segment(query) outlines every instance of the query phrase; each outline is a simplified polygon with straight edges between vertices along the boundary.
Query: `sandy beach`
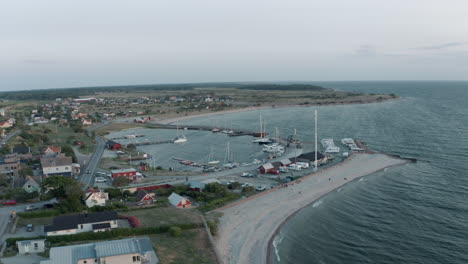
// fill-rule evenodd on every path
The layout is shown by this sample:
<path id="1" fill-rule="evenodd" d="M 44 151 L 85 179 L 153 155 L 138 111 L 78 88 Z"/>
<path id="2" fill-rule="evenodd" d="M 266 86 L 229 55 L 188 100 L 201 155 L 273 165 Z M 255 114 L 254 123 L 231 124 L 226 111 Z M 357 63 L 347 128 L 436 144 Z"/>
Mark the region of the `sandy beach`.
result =
<path id="1" fill-rule="evenodd" d="M 354 154 L 344 162 L 337 165 L 310 175 L 290 184 L 286 187 L 282 187 L 271 190 L 216 210 L 224 214 L 220 219 L 219 234 L 214 238 L 218 253 L 224 263 L 229 264 L 237 263 L 241 264 L 262 263 L 268 263 L 268 249 L 269 243 L 282 223 L 301 209 L 313 203 L 329 192 L 334 190 L 353 180 L 390 167 L 404 164 L 409 161 L 382 154 Z"/>

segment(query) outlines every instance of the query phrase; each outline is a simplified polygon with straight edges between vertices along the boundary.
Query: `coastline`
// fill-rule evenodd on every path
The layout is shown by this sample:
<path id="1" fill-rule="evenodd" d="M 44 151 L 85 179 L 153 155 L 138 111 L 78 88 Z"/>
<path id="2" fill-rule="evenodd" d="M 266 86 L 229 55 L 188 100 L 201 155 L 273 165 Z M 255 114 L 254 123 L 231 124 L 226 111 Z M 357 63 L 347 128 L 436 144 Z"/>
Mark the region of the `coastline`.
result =
<path id="1" fill-rule="evenodd" d="M 338 102 L 331 103 L 309 104 L 305 105 L 301 104 L 302 105 L 296 104 L 290 104 L 270 106 L 252 106 L 234 109 L 213 112 L 209 112 L 191 115 L 172 117 L 156 119 L 154 123 L 165 124 L 170 124 L 176 122 L 205 117 L 209 117 L 217 115 L 245 112 L 261 110 L 266 109 L 285 108 L 296 107 L 305 107 L 326 106 L 345 105 L 366 104 L 379 103 L 383 103 L 396 100 L 401 99 L 398 95 L 396 98 L 388 98 L 384 100 L 380 101 L 375 100 L 366 102 L 346 102 L 342 103 Z"/>
<path id="2" fill-rule="evenodd" d="M 217 250 L 224 263 L 271 263 L 272 242 L 285 222 L 304 208 L 318 201 L 326 194 L 339 188 L 348 183 L 365 176 L 388 168 L 405 164 L 410 161 L 379 153 L 373 154 L 354 154 L 344 162 L 318 172 L 311 174 L 293 182 L 288 183 L 286 187 L 279 187 L 215 210 L 224 214 L 220 219 L 220 232 L 216 240 Z"/>

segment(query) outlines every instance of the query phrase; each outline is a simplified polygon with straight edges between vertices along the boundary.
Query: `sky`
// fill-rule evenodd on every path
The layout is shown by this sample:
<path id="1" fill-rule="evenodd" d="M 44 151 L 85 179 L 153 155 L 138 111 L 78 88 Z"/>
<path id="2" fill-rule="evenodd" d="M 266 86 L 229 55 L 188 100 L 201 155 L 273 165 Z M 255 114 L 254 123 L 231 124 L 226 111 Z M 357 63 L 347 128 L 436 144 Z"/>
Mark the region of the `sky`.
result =
<path id="1" fill-rule="evenodd" d="M 354 80 L 468 80 L 468 1 L 464 0 L 283 0 L 186 0 L 137 0 L 78 0 L 15 0 L 0 2 L 0 90 L 15 90 L 115 85 L 205 82 L 266 81 L 331 81 Z"/>

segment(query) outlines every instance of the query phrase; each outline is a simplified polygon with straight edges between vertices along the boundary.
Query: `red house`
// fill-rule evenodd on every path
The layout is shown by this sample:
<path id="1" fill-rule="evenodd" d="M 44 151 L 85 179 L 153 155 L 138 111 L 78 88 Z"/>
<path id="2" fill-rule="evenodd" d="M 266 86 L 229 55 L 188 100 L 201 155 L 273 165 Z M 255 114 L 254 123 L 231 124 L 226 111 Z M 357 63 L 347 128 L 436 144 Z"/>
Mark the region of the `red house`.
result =
<path id="1" fill-rule="evenodd" d="M 275 167 L 270 163 L 266 163 L 259 167 L 259 171 L 261 174 L 265 174 L 270 173 L 275 170 Z"/>
<path id="2" fill-rule="evenodd" d="M 110 140 L 106 142 L 106 145 L 108 149 L 116 151 L 116 150 L 120 150 L 122 149 L 122 145 L 120 143 Z"/>
<path id="3" fill-rule="evenodd" d="M 115 170 L 111 170 L 112 177 L 115 179 L 119 177 L 126 177 L 131 180 L 134 181 L 136 180 L 136 176 L 137 172 L 135 169 L 131 168 L 129 169 L 123 169 Z"/>
<path id="4" fill-rule="evenodd" d="M 149 193 L 144 190 L 139 190 L 136 195 L 136 200 L 139 206 L 140 205 L 149 205 L 154 203 L 154 193 Z"/>

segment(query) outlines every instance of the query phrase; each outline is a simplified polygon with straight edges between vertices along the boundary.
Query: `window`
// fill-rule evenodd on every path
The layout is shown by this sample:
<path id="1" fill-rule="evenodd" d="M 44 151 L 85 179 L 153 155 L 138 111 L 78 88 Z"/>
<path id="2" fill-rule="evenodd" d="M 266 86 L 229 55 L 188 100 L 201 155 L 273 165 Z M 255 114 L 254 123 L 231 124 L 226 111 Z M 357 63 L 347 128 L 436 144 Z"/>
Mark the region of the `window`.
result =
<path id="1" fill-rule="evenodd" d="M 56 168 L 56 171 L 60 170 L 58 169 L 60 168 Z"/>
<path id="2" fill-rule="evenodd" d="M 133 256 L 133 262 L 139 262 L 140 261 L 140 257 L 138 256 Z"/>
<path id="3" fill-rule="evenodd" d="M 87 264 L 87 261 L 85 260 L 82 262 L 85 264 Z"/>
<path id="4" fill-rule="evenodd" d="M 36 249 L 37 251 L 38 247 L 38 243 L 34 243 L 34 249 Z"/>
<path id="5" fill-rule="evenodd" d="M 83 224 L 82 225 L 81 223 L 80 228 L 83 229 Z"/>
<path id="6" fill-rule="evenodd" d="M 69 168 L 70 167 L 65 167 L 65 170 L 68 170 Z"/>
<path id="7" fill-rule="evenodd" d="M 30 183 L 29 185 L 28 183 L 27 188 L 30 189 L 31 187 Z"/>

